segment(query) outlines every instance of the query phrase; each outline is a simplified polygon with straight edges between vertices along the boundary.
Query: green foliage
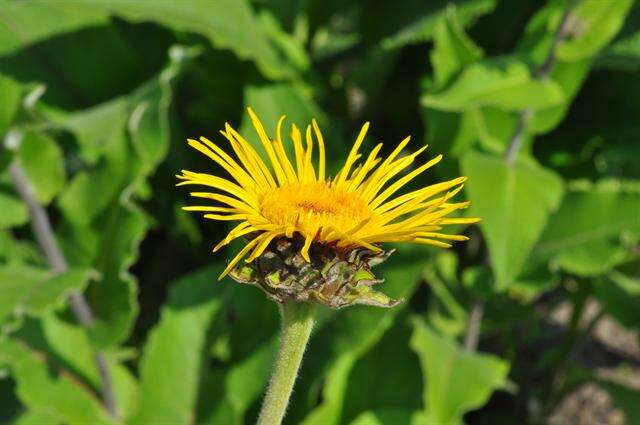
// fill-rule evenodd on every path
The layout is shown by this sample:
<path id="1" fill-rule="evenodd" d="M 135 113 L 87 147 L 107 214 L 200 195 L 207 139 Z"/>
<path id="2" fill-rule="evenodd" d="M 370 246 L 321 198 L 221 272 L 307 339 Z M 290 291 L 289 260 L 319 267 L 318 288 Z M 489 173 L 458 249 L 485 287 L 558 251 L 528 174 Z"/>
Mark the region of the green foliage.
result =
<path id="1" fill-rule="evenodd" d="M 163 422 L 186 423 L 190 422 L 196 405 L 198 388 L 208 327 L 220 308 L 221 300 L 221 288 L 217 288 L 211 283 L 221 271 L 221 267 L 213 267 L 184 278 L 173 286 L 169 300 L 162 313 L 161 320 L 149 336 L 140 364 L 140 405 L 133 421 L 137 423 Z"/>
<path id="2" fill-rule="evenodd" d="M 42 133 L 29 132 L 25 134 L 21 142 L 18 150 L 17 157 L 22 165 L 29 180 L 32 181 L 38 200 L 45 205 L 49 203 L 60 191 L 64 187 L 65 181 L 64 161 L 63 154 L 61 150 L 53 139 Z"/>
<path id="3" fill-rule="evenodd" d="M 4 321 L 10 316 L 20 315 L 26 313 L 32 315 L 40 315 L 53 308 L 60 307 L 71 292 L 76 291 L 82 291 L 86 286 L 90 278 L 95 277 L 95 272 L 85 269 L 72 269 L 54 276 L 49 270 L 12 264 L 0 266 L 0 285 L 3 295 L 0 305 L 0 323 Z"/>
<path id="4" fill-rule="evenodd" d="M 522 269 L 525 260 L 544 228 L 550 213 L 558 207 L 563 194 L 563 184 L 561 178 L 554 173 L 532 162 L 519 161 L 512 164 L 506 163 L 504 159 L 475 152 L 471 152 L 464 157 L 461 162 L 462 171 L 470 177 L 469 194 L 476 215 L 485 218 L 480 224 L 486 237 L 490 257 L 498 288 L 507 288 Z M 526 227 L 518 224 L 522 222 L 527 222 Z"/>
<path id="5" fill-rule="evenodd" d="M 508 364 L 500 359 L 490 355 L 467 352 L 456 344 L 444 337 L 438 335 L 420 320 L 416 318 L 414 322 L 414 330 L 410 344 L 419 356 L 425 379 L 424 401 L 425 411 L 418 414 L 412 419 L 416 423 L 449 423 L 453 424 L 462 423 L 462 415 L 467 411 L 481 406 L 486 402 L 493 391 L 506 388 L 506 378 L 508 371 Z"/>
<path id="6" fill-rule="evenodd" d="M 472 201 L 468 214 L 483 218 L 479 224 L 456 229 L 472 238 L 448 251 L 402 246 L 380 269 L 383 292 L 406 301 L 389 311 L 362 306 L 336 311 L 321 308 L 285 423 L 321 424 L 478 423 L 544 422 L 579 383 L 590 381 L 609 394 L 630 424 L 638 421 L 640 391 L 593 362 L 602 346 L 615 369 L 637 377 L 632 347 L 640 333 L 640 184 L 637 112 L 640 108 L 640 6 L 631 0 L 522 1 L 454 0 L 384 2 L 204 0 L 5 0 L 0 2 L 0 422 L 20 424 L 254 423 L 278 345 L 278 308 L 254 288 L 215 280 L 224 263 L 241 245 L 212 254 L 209 249 L 230 230 L 215 221 L 202 222 L 182 211 L 186 192 L 175 188 L 175 175 L 181 168 L 223 175 L 224 171 L 186 147 L 185 139 L 206 136 L 227 151 L 229 146 L 218 132 L 228 122 L 261 151 L 261 146 L 243 109 L 250 106 L 261 116 L 271 137 L 281 114 L 304 130 L 314 117 L 324 132 L 329 176 L 337 173 L 361 124 L 372 121 L 363 149 L 365 155 L 382 140 L 384 156 L 410 132 L 412 152 L 428 143 L 430 154 L 444 153 L 445 160 L 414 182 L 419 186 L 465 174 L 469 179 L 459 197 Z M 20 163 L 49 219 L 70 269 L 58 275 L 52 273 L 30 225 L 29 209 L 14 188 L 8 167 Z M 113 383 L 118 415 L 111 417 L 101 400 L 102 377 L 93 354 L 102 351 Z M 95 319 L 88 330 L 79 325 L 67 299 L 72 292 L 84 293 Z M 626 345 L 592 333 L 602 319 L 622 329 Z M 568 308 L 576 317 L 549 328 L 549 320 Z M 578 316 L 598 305 L 600 314 Z M 557 35 L 568 7 L 563 34 Z"/>
<path id="7" fill-rule="evenodd" d="M 464 111 L 481 107 L 495 107 L 506 111 L 521 110 L 527 108 L 540 109 L 559 104 L 563 99 L 563 93 L 560 87 L 552 80 L 539 81 L 534 79 L 526 65 L 515 61 L 501 61 L 485 61 L 471 64 L 462 71 L 460 75 L 450 86 L 441 92 L 424 95 L 421 100 L 423 105 L 432 108 L 445 111 Z M 444 63 L 437 63 L 441 68 Z"/>

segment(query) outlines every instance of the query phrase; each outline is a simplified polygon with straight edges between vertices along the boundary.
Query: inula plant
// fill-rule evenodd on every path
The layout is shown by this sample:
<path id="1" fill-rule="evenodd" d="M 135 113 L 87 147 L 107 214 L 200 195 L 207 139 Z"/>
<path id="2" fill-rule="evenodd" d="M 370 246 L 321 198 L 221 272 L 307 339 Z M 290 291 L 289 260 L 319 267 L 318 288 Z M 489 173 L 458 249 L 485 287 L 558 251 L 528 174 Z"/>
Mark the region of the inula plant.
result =
<path id="1" fill-rule="evenodd" d="M 640 0 L 396 0 L 392 1 L 258 0 L 0 0 L 0 425 L 253 425 L 319 425 L 640 424 Z"/>
<path id="2" fill-rule="evenodd" d="M 192 185 L 205 186 L 209 191 L 189 193 L 194 198 L 209 200 L 209 204 L 183 207 L 188 211 L 203 212 L 206 219 L 239 222 L 213 249 L 214 253 L 235 239 L 243 237 L 248 241 L 222 272 L 220 279 L 229 274 L 235 281 L 256 285 L 281 306 L 283 333 L 279 355 L 260 417 L 261 424 L 281 423 L 313 322 L 312 309 L 315 303 L 337 308 L 359 303 L 390 308 L 399 302 L 374 290 L 373 286 L 382 282 L 371 272 L 371 267 L 384 261 L 393 251 L 383 251 L 382 244 L 390 242 L 406 242 L 450 248 L 450 241 L 467 241 L 467 236 L 441 233 L 447 225 L 477 223 L 479 218 L 449 217 L 451 213 L 468 207 L 470 202 L 454 202 L 453 198 L 462 190 L 466 177 L 461 177 L 399 194 L 403 187 L 442 159 L 441 154 L 416 167 L 411 167 L 426 146 L 411 154 L 402 154 L 410 139 L 405 137 L 385 158 L 378 157 L 383 145 L 378 143 L 364 161 L 360 152 L 370 123 L 363 125 L 342 167 L 335 176 L 328 176 L 326 171 L 325 142 L 316 121 L 306 127 L 305 135 L 292 123 L 290 135 L 294 151 L 294 161 L 290 161 L 282 131 L 285 115 L 278 120 L 275 138 L 271 138 L 252 109 L 247 110 L 268 161 L 241 135 L 227 123 L 221 134 L 226 138 L 235 158 L 217 144 L 204 137 L 199 140 L 188 139 L 189 145 L 206 155 L 228 173 L 227 177 L 184 170 L 178 176 L 179 186 Z M 314 164 L 314 147 L 317 143 L 317 168 Z"/>

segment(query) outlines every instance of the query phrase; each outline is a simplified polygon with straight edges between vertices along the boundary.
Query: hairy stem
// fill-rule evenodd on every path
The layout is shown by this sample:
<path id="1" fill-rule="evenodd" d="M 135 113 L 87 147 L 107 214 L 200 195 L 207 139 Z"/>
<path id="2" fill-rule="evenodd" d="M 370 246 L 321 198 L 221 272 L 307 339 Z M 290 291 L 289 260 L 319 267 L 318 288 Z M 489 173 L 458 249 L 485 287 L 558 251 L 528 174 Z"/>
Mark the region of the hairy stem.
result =
<path id="1" fill-rule="evenodd" d="M 258 420 L 258 425 L 278 425 L 282 423 L 307 344 L 314 324 L 314 306 L 310 304 L 287 301 L 280 305 L 282 320 L 282 331 L 279 350 L 272 375 Z"/>
<path id="2" fill-rule="evenodd" d="M 51 269 L 56 273 L 62 273 L 68 270 L 67 262 L 55 239 L 49 218 L 43 206 L 39 203 L 23 169 L 18 162 L 13 162 L 9 168 L 10 175 L 17 192 L 28 207 L 33 233 L 40 248 L 43 252 Z M 107 410 L 112 417 L 117 418 L 117 407 L 111 377 L 106 359 L 103 353 L 99 351 L 94 351 L 94 359 L 100 375 L 102 399 Z M 69 296 L 70 307 L 79 323 L 87 329 L 93 325 L 94 319 L 93 313 L 83 294 L 76 292 Z"/>

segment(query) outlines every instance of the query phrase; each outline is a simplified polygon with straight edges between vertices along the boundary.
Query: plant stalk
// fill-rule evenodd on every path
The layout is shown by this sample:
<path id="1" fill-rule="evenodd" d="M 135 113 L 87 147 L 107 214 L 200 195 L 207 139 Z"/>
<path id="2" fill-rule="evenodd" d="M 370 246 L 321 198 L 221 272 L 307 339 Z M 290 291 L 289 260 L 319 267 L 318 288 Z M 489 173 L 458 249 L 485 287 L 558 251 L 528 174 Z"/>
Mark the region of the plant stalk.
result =
<path id="1" fill-rule="evenodd" d="M 544 62 L 534 73 L 535 78 L 540 79 L 547 78 L 553 69 L 557 61 L 556 53 L 559 45 L 565 40 L 569 33 L 569 29 L 571 22 L 571 11 L 573 6 L 574 0 L 570 0 L 568 3 L 560 23 L 556 31 L 552 45 L 548 54 Z M 527 108 L 521 112 L 515 129 L 511 137 L 505 156 L 505 160 L 510 166 L 514 162 L 521 147 L 527 126 L 534 113 L 533 109 Z"/>
<path id="2" fill-rule="evenodd" d="M 285 301 L 280 307 L 282 322 L 282 330 L 279 351 L 275 363 L 274 368 L 257 423 L 259 425 L 278 425 L 282 423 L 302 360 L 314 323 L 314 305 L 290 301 Z"/>
<path id="3" fill-rule="evenodd" d="M 35 192 L 28 179 L 21 165 L 17 162 L 13 162 L 8 169 L 17 192 L 28 207 L 33 232 L 40 248 L 43 252 L 51 269 L 56 273 L 62 273 L 68 270 L 67 262 L 55 239 L 52 227 L 47 213 L 36 197 Z M 106 409 L 113 418 L 118 418 L 118 413 L 113 385 L 107 361 L 102 351 L 94 351 L 94 360 L 100 376 L 102 398 Z M 87 329 L 92 328 L 94 321 L 94 315 L 87 301 L 82 293 L 75 292 L 69 295 L 69 303 L 72 311 L 81 325 Z"/>

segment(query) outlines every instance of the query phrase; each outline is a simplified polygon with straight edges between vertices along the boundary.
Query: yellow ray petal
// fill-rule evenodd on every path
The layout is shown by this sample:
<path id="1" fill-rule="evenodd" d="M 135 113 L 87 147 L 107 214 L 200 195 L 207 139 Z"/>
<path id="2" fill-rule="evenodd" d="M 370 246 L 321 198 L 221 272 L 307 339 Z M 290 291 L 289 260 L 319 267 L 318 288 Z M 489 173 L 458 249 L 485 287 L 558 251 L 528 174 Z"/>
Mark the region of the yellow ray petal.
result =
<path id="1" fill-rule="evenodd" d="M 262 254 L 269 244 L 279 233 L 275 233 L 269 232 L 270 233 L 265 233 L 266 237 L 256 246 L 251 254 L 245 261 L 245 262 L 249 263 Z"/>
<path id="2" fill-rule="evenodd" d="M 312 182 L 316 181 L 315 171 L 312 162 L 313 143 L 311 135 L 311 126 L 307 126 L 306 132 L 306 136 L 307 148 L 305 153 L 304 164 L 304 171 L 305 175 L 304 182 Z"/>
<path id="3" fill-rule="evenodd" d="M 230 262 L 218 278 L 218 280 L 222 280 L 235 266 L 246 254 L 250 249 L 258 243 L 264 238 L 266 234 L 261 234 L 248 243 Z"/>
<path id="4" fill-rule="evenodd" d="M 369 122 L 365 122 L 359 133 L 353 146 L 348 156 L 344 166 L 338 174 L 337 181 L 335 182 L 335 186 L 338 187 L 342 186 L 348 175 L 351 167 L 356 160 L 356 156 L 360 147 L 363 142 L 369 127 Z"/>
<path id="5" fill-rule="evenodd" d="M 312 124 L 316 138 L 318 143 L 319 153 L 318 178 L 319 181 L 324 181 L 325 177 L 325 147 L 323 137 L 316 121 L 314 117 L 312 120 Z"/>
<path id="6" fill-rule="evenodd" d="M 248 106 L 247 110 L 250 116 L 253 125 L 266 152 L 268 157 L 270 160 L 278 181 L 281 185 L 286 183 L 286 179 L 284 171 L 274 151 L 272 143 L 265 130 L 261 122 L 252 109 Z"/>
<path id="7" fill-rule="evenodd" d="M 378 206 L 390 196 L 407 183 L 420 174 L 429 168 L 438 163 L 442 159 L 443 155 L 438 155 L 438 156 L 429 161 L 425 164 L 395 182 L 374 199 L 370 204 L 370 207 L 375 209 Z"/>

